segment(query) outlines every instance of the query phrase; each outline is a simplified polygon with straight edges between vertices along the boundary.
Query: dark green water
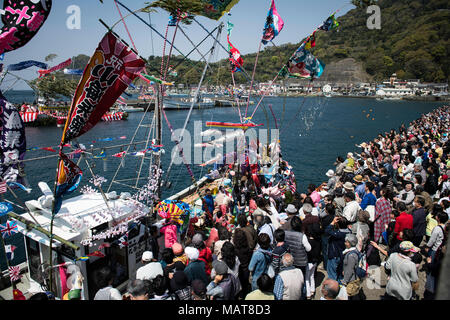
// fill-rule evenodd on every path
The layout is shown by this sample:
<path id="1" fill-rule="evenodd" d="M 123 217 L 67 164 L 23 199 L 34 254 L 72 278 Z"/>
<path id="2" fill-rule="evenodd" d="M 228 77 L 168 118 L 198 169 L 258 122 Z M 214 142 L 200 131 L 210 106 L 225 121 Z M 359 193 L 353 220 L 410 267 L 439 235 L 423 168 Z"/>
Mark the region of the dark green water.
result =
<path id="1" fill-rule="evenodd" d="M 444 104 L 438 103 L 395 101 L 379 101 L 371 99 L 336 98 L 266 98 L 254 118 L 254 123 L 263 123 L 270 128 L 275 128 L 275 122 L 267 105 L 272 104 L 281 131 L 282 155 L 294 168 L 300 190 L 304 191 L 309 183 L 319 184 L 326 179 L 325 173 L 332 168 L 337 155 L 345 156 L 347 152 L 359 150 L 354 145 L 372 139 L 381 133 L 408 123 Z M 79 142 L 84 144 L 89 148 L 93 140 L 123 136 L 127 136 L 129 140 L 119 140 L 111 142 L 95 143 L 95 147 L 111 146 L 129 141 L 132 136 L 143 113 L 131 113 L 127 121 L 108 123 L 101 122 L 92 130 L 80 138 Z M 55 174 L 57 158 L 46 160 L 26 163 L 26 172 L 33 192 L 29 195 L 24 193 L 20 194 L 24 200 L 37 199 L 41 194 L 36 184 L 42 180 L 52 186 Z M 49 128 L 26 128 L 28 147 L 40 147 L 57 146 L 61 138 L 62 130 L 55 127 Z M 227 108 L 194 111 L 188 129 L 193 133 L 193 121 L 200 121 L 204 124 L 208 121 L 239 121 L 237 109 Z M 164 190 L 164 198 L 189 186 L 190 179 L 185 166 L 177 166 L 172 169 L 171 180 L 174 186 L 169 190 Z M 120 159 L 109 158 L 105 170 L 103 160 L 95 160 L 94 172 L 110 180 L 120 162 Z M 136 158 L 127 158 L 119 177 L 123 179 L 136 177 L 136 172 L 139 164 Z M 170 133 L 164 120 L 163 141 L 167 153 L 162 161 L 165 170 L 170 162 L 170 152 L 176 146 L 170 139 Z M 174 129 L 182 128 L 188 111 L 170 111 L 166 113 Z M 7 239 L 18 247 L 13 264 L 14 265 L 24 261 L 25 257 L 21 236 L 17 236 L 13 239 Z M 21 103 L 27 95 L 23 93 L 9 93 L 5 94 L 12 102 Z M 27 159 L 51 155 L 48 151 L 39 150 L 27 152 Z M 193 166 L 195 176 L 200 179 L 206 172 L 198 166 Z M 144 141 L 147 133 L 145 128 L 139 131 L 136 141 Z M 81 166 L 85 173 L 82 185 L 86 184 L 90 177 L 83 162 Z M 121 187 L 116 187 L 111 190 L 122 191 L 131 191 Z M 110 155 L 123 150 L 116 149 L 106 153 Z M 142 146 L 138 146 L 130 151 L 139 151 Z M 250 106 L 249 110 L 253 112 L 254 106 Z M 0 265 L 4 268 L 3 258 Z M 28 99 L 34 100 L 28 93 Z M 144 122 L 150 123 L 151 119 Z"/>

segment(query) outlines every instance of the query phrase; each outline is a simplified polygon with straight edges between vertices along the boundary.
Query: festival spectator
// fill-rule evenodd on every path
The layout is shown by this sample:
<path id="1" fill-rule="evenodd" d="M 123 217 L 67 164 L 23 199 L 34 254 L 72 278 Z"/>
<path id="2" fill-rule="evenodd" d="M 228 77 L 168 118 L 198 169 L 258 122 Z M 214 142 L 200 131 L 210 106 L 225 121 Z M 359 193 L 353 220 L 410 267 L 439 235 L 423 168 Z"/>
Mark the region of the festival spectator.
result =
<path id="1" fill-rule="evenodd" d="M 374 241 L 379 242 L 383 232 L 385 231 L 389 223 L 392 210 L 391 204 L 388 199 L 388 192 L 389 192 L 386 188 L 381 190 L 381 197 L 377 201 L 375 207 L 375 211 L 374 234 Z"/>
<path id="2" fill-rule="evenodd" d="M 215 260 L 213 264 L 213 268 L 216 274 L 213 280 L 207 287 L 207 296 L 209 296 L 211 300 L 227 300 L 225 301 L 235 300 L 239 293 L 238 288 L 238 280 L 232 275 L 228 273 L 228 266 L 222 261 Z"/>
<path id="3" fill-rule="evenodd" d="M 205 270 L 205 262 L 197 259 L 199 259 L 199 252 L 197 248 L 191 247 L 186 247 L 185 251 L 188 258 L 188 264 L 184 271 L 191 285 L 193 281 L 198 280 L 203 281 L 206 286 L 209 282 L 209 280 Z"/>
<path id="4" fill-rule="evenodd" d="M 104 267 L 97 271 L 96 276 L 97 287 L 102 288 L 95 294 L 94 300 L 122 300 L 122 294 L 116 289 L 112 287 L 113 279 L 114 281 L 114 276 L 112 270 L 108 267 Z"/>
<path id="5" fill-rule="evenodd" d="M 137 271 L 136 275 L 136 279 L 141 280 L 147 280 L 151 281 L 155 279 L 158 275 L 163 275 L 163 269 L 160 263 L 158 263 L 156 259 L 154 259 L 153 253 L 149 251 L 147 251 L 143 253 L 141 261 L 145 265 L 140 268 Z"/>
<path id="6" fill-rule="evenodd" d="M 144 281 L 140 280 L 130 280 L 128 284 L 127 291 L 131 300 L 149 300 L 148 288 Z"/>
<path id="7" fill-rule="evenodd" d="M 294 266 L 294 257 L 290 253 L 286 253 L 282 259 L 282 267 L 281 271 L 277 276 L 275 282 L 274 290 L 275 300 L 299 300 L 302 296 L 302 288 L 304 284 L 304 280 L 303 273 L 300 269 Z"/>
<path id="8" fill-rule="evenodd" d="M 272 257 L 272 253 L 270 247 L 270 239 L 268 235 L 263 233 L 258 236 L 258 241 L 259 247 L 253 254 L 249 266 L 249 270 L 252 276 L 252 289 L 253 291 L 258 289 L 257 282 L 258 278 L 264 273 L 266 273 L 270 265 Z"/>
<path id="9" fill-rule="evenodd" d="M 170 283 L 171 291 L 175 293 L 176 300 L 186 301 L 187 300 L 191 300 L 192 298 L 191 293 L 191 289 L 189 285 L 189 281 L 184 271 L 176 271 L 173 275 L 172 280 L 171 278 Z"/>
<path id="10" fill-rule="evenodd" d="M 344 197 L 346 202 L 346 206 L 344 208 L 342 216 L 351 224 L 355 223 L 356 221 L 358 211 L 361 209 L 360 206 L 356 200 L 355 195 L 353 192 L 347 192 Z"/>
<path id="11" fill-rule="evenodd" d="M 242 214 L 238 216 L 238 221 L 239 227 L 245 234 L 246 235 L 249 247 L 251 250 L 255 249 L 257 242 L 257 235 L 258 237 L 256 230 L 250 225 L 249 224 L 247 219 L 245 215 Z"/>
<path id="12" fill-rule="evenodd" d="M 209 276 L 211 275 L 212 263 L 213 259 L 211 249 L 207 247 L 206 246 L 203 238 L 203 234 L 198 233 L 192 238 L 192 243 L 195 248 L 199 250 L 199 256 L 198 260 L 203 261 L 205 264 L 205 271 L 208 277 Z"/>
<path id="13" fill-rule="evenodd" d="M 325 230 L 325 234 L 329 237 L 328 246 L 328 256 L 327 269 L 328 277 L 333 280 L 340 280 L 342 272 L 341 271 L 342 254 L 345 249 L 345 236 L 351 232 L 348 228 L 348 223 L 346 219 L 342 217 L 335 217 L 333 221 L 330 224 Z"/>
<path id="14" fill-rule="evenodd" d="M 412 213 L 413 219 L 413 229 L 415 236 L 413 241 L 412 241 L 415 246 L 418 247 L 420 246 L 426 233 L 426 221 L 427 213 L 424 207 L 425 203 L 425 199 L 421 196 L 417 196 L 414 202 L 414 206 L 415 208 Z"/>
<path id="15" fill-rule="evenodd" d="M 412 298 L 413 290 L 413 286 L 419 280 L 415 263 L 411 259 L 412 254 L 420 251 L 420 249 L 416 247 L 410 242 L 402 242 L 400 245 L 400 253 L 394 253 L 390 255 L 384 267 L 390 275 L 386 288 L 386 292 L 385 299 L 390 300 L 409 300 Z"/>
<path id="16" fill-rule="evenodd" d="M 250 284 L 249 282 L 250 272 L 248 268 L 252 257 L 252 251 L 249 246 L 247 238 L 245 232 L 241 229 L 236 229 L 233 236 L 233 243 L 235 247 L 236 255 L 240 261 L 239 268 L 239 278 L 241 285 L 242 289 L 241 293 L 241 297 L 244 299 L 250 290 Z"/>
<path id="17" fill-rule="evenodd" d="M 400 213 L 396 220 L 394 232 L 397 239 L 400 242 L 404 241 L 404 239 L 402 239 L 402 234 L 405 229 L 413 229 L 413 217 L 412 215 L 407 213 L 406 210 L 406 204 L 403 202 L 399 202 L 397 206 L 397 209 Z"/>
<path id="18" fill-rule="evenodd" d="M 282 266 L 281 261 L 282 257 L 287 253 L 290 252 L 289 246 L 286 244 L 285 239 L 285 232 L 283 229 L 279 229 L 274 232 L 274 236 L 276 243 L 276 245 L 272 253 L 272 260 L 271 264 L 275 274 L 276 276 L 280 271 Z"/>
<path id="19" fill-rule="evenodd" d="M 273 293 L 273 282 L 271 278 L 266 274 L 262 274 L 258 279 L 257 283 L 258 287 L 258 290 L 256 290 L 250 293 L 246 296 L 245 300 L 254 301 L 263 300 L 261 301 L 266 301 L 275 300 L 275 297 Z"/>

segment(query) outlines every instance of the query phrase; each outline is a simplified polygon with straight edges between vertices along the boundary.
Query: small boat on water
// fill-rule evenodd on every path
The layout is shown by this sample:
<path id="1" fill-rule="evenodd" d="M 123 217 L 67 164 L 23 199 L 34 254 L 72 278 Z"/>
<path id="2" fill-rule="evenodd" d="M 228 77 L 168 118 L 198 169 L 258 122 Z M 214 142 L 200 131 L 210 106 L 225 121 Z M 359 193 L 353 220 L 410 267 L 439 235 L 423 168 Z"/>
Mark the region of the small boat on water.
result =
<path id="1" fill-rule="evenodd" d="M 164 108 L 167 110 L 179 110 L 190 109 L 192 104 L 193 101 L 194 103 L 194 98 L 184 98 L 177 100 L 173 99 L 164 101 Z M 202 109 L 213 108 L 215 105 L 215 101 L 209 98 L 201 98 L 203 99 L 198 99 L 198 102 L 195 102 L 194 107 L 196 109 Z"/>

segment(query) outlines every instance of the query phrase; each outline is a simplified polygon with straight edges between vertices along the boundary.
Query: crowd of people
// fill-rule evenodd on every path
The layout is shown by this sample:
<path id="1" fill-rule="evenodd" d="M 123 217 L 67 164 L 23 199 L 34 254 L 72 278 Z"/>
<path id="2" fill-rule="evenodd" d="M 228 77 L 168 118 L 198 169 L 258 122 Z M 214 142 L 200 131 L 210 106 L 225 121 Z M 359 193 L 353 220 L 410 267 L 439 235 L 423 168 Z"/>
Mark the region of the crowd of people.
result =
<path id="1" fill-rule="evenodd" d="M 450 143 L 448 137 L 450 122 L 450 107 L 441 107 L 406 126 L 380 135 L 369 143 L 360 144 L 358 151 L 336 159 L 335 167 L 326 173 L 328 181 L 320 186 L 309 185 L 307 192 L 302 194 L 285 187 L 280 193 L 289 165 L 281 159 L 279 172 L 272 176 L 252 174 L 251 170 L 239 168 L 239 173 L 227 171 L 227 178 L 231 183 L 206 191 L 201 200 L 203 215 L 189 226 L 189 230 L 181 236 L 170 223 L 154 233 L 164 238 L 164 249 L 155 241 L 151 251 L 145 252 L 142 257 L 143 266 L 137 271 L 136 278 L 129 282 L 127 292 L 123 295 L 112 287 L 113 273 L 106 267 L 97 275 L 101 288 L 95 296 L 96 300 L 240 300 L 362 300 L 367 298 L 363 284 L 368 278 L 370 267 L 380 268 L 387 276 L 387 285 L 376 298 L 392 300 L 434 299 L 447 240 L 450 211 Z M 420 274 L 426 277 L 424 287 L 420 288 Z M 318 277 L 319 270 L 325 277 Z"/>

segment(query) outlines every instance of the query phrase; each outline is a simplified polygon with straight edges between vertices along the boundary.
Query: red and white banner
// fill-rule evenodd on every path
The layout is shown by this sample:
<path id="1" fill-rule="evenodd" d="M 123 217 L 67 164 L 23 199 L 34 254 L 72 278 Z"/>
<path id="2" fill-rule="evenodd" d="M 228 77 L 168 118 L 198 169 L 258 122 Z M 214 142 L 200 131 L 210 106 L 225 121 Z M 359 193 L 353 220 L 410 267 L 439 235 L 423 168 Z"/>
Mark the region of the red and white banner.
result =
<path id="1" fill-rule="evenodd" d="M 136 77 L 145 68 L 145 62 L 134 52 L 111 32 L 104 36 L 89 63 L 86 67 L 75 94 L 69 114 L 62 140 L 62 144 L 66 143 L 82 135 L 92 129 L 110 109 L 120 96 L 129 86 Z"/>
<path id="2" fill-rule="evenodd" d="M 39 113 L 37 112 L 20 112 L 20 116 L 21 116 L 23 122 L 26 123 L 30 123 L 35 121 L 36 120 Z"/>
<path id="3" fill-rule="evenodd" d="M 123 118 L 124 113 L 123 112 L 119 112 L 117 113 L 104 115 L 102 118 L 102 121 L 110 122 L 113 121 L 121 121 Z"/>

